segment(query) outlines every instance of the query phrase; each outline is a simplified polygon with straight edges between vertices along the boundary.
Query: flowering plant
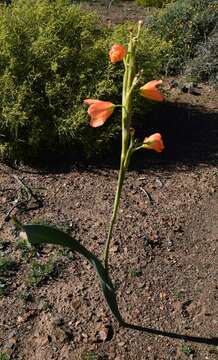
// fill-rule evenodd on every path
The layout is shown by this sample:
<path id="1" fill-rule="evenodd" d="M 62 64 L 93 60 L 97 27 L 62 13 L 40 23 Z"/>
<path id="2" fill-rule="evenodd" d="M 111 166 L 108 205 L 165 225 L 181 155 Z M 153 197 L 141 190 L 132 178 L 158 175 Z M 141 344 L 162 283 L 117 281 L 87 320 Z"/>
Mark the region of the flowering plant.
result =
<path id="1" fill-rule="evenodd" d="M 109 254 L 112 237 L 113 228 L 116 221 L 122 189 L 126 172 L 128 168 L 132 154 L 141 149 L 151 149 L 160 152 L 164 149 L 164 146 L 161 134 L 157 133 L 145 137 L 143 142 L 139 143 L 135 138 L 135 132 L 131 125 L 132 103 L 134 92 L 140 80 L 141 72 L 136 73 L 136 55 L 137 45 L 142 25 L 142 21 L 139 21 L 136 33 L 131 30 L 128 48 L 120 44 L 114 44 L 109 53 L 109 58 L 112 63 L 123 61 L 125 69 L 123 79 L 122 104 L 117 105 L 110 102 L 96 99 L 85 99 L 84 103 L 89 105 L 88 113 L 91 118 L 90 125 L 95 128 L 104 125 L 115 109 L 119 107 L 122 109 L 122 147 L 119 173 L 112 216 L 110 223 L 103 256 L 103 263 L 91 252 L 76 240 L 67 234 L 55 228 L 41 225 L 25 225 L 21 224 L 15 219 L 16 223 L 26 235 L 28 240 L 32 244 L 39 244 L 46 243 L 66 246 L 86 257 L 92 264 L 98 274 L 103 293 L 110 309 L 121 326 L 138 329 L 136 325 L 128 324 L 122 317 L 119 310 L 113 285 L 109 273 Z M 156 101 L 164 101 L 163 97 L 157 88 L 157 85 L 161 84 L 162 80 L 152 80 L 140 88 L 139 94 L 148 99 Z"/>

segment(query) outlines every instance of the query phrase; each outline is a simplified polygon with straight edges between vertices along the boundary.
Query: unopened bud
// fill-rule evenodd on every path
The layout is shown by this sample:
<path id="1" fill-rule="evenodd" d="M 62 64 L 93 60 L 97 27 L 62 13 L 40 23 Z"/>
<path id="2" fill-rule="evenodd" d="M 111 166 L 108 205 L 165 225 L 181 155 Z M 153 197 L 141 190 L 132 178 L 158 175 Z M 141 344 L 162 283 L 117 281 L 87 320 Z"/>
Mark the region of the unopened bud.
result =
<path id="1" fill-rule="evenodd" d="M 138 23 L 139 26 L 142 26 L 143 24 L 143 20 L 139 20 Z"/>
<path id="2" fill-rule="evenodd" d="M 134 128 L 130 128 L 129 131 L 130 135 L 133 136 L 134 136 L 135 132 L 135 129 Z"/>
<path id="3" fill-rule="evenodd" d="M 19 233 L 19 239 L 22 240 L 26 240 L 24 241 L 28 240 L 26 232 L 22 231 Z"/>

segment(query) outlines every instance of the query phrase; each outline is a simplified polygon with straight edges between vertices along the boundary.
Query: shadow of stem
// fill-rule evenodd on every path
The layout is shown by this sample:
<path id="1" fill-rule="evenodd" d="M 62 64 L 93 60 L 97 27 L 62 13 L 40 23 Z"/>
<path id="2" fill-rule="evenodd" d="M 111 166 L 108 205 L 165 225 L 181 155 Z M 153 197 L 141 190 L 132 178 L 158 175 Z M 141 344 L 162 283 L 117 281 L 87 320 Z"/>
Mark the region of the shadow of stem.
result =
<path id="1" fill-rule="evenodd" d="M 180 340 L 192 342 L 217 346 L 218 344 L 218 338 L 207 338 L 195 336 L 184 335 L 171 332 L 168 332 L 156 329 L 144 327 L 142 326 L 131 324 L 125 323 L 120 326 L 122 326 L 126 328 L 142 332 L 149 334 L 162 336 L 174 339 L 178 339 Z"/>

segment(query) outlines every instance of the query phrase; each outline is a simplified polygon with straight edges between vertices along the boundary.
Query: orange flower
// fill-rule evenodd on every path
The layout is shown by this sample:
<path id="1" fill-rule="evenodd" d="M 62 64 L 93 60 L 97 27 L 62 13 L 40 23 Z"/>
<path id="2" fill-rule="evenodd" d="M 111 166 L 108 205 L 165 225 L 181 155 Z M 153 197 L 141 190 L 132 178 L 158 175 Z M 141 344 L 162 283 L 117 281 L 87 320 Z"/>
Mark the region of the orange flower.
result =
<path id="1" fill-rule="evenodd" d="M 114 104 L 110 102 L 92 99 L 85 99 L 84 102 L 85 104 L 90 105 L 88 109 L 88 113 L 91 117 L 90 125 L 95 128 L 96 127 L 98 127 L 104 124 L 109 117 L 110 117 L 114 110 L 115 106 Z"/>
<path id="2" fill-rule="evenodd" d="M 164 146 L 161 135 L 160 133 L 156 133 L 150 136 L 145 138 L 143 142 L 143 147 L 147 149 L 151 149 L 156 151 L 157 152 L 162 152 L 164 150 Z"/>
<path id="3" fill-rule="evenodd" d="M 127 53 L 127 49 L 123 46 L 119 44 L 114 44 L 109 52 L 110 61 L 113 63 L 115 63 L 123 60 Z"/>
<path id="4" fill-rule="evenodd" d="M 161 94 L 157 89 L 156 86 L 160 84 L 162 84 L 162 80 L 152 80 L 140 88 L 140 95 L 148 99 L 158 101 L 163 101 L 164 99 L 164 98 Z"/>

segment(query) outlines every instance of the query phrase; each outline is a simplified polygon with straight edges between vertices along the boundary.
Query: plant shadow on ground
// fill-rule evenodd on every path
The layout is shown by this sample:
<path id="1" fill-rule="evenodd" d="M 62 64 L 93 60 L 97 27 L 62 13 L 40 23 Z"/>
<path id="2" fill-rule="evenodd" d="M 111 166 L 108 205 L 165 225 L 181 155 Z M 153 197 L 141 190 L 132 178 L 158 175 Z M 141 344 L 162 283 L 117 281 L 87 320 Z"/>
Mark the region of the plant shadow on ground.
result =
<path id="1" fill-rule="evenodd" d="M 141 140 L 146 136 L 156 132 L 160 132 L 164 138 L 165 149 L 163 153 L 159 154 L 152 151 L 145 151 L 141 150 L 134 155 L 131 161 L 130 168 L 135 170 L 155 167 L 169 166 L 172 170 L 176 165 L 183 164 L 189 166 L 196 166 L 199 164 L 205 164 L 218 165 L 218 116 L 217 112 L 208 112 L 203 106 L 195 106 L 185 103 L 174 103 L 166 102 L 166 103 L 158 105 L 149 112 L 137 122 L 136 131 L 136 137 Z M 86 160 L 68 152 L 67 156 L 62 157 L 57 155 L 53 156 L 49 155 L 43 159 L 43 163 L 33 164 L 37 167 L 44 171 L 53 172 L 68 172 L 76 168 L 82 171 L 89 169 L 107 168 L 118 169 L 119 165 L 121 138 L 117 138 L 111 146 L 111 151 L 103 157 L 99 156 Z"/>
<path id="2" fill-rule="evenodd" d="M 141 151 L 137 156 L 134 162 L 136 167 L 143 168 L 150 164 L 158 165 L 167 164 L 172 165 L 176 165 L 179 163 L 196 166 L 200 163 L 211 164 L 216 165 L 218 162 L 218 114 L 213 112 L 208 112 L 202 107 L 198 107 L 183 103 L 167 103 L 162 106 L 152 111 L 148 116 L 146 121 L 140 129 L 140 133 L 149 135 L 156 132 L 160 132 L 164 138 L 165 149 L 163 153 L 159 154 L 152 152 Z"/>

